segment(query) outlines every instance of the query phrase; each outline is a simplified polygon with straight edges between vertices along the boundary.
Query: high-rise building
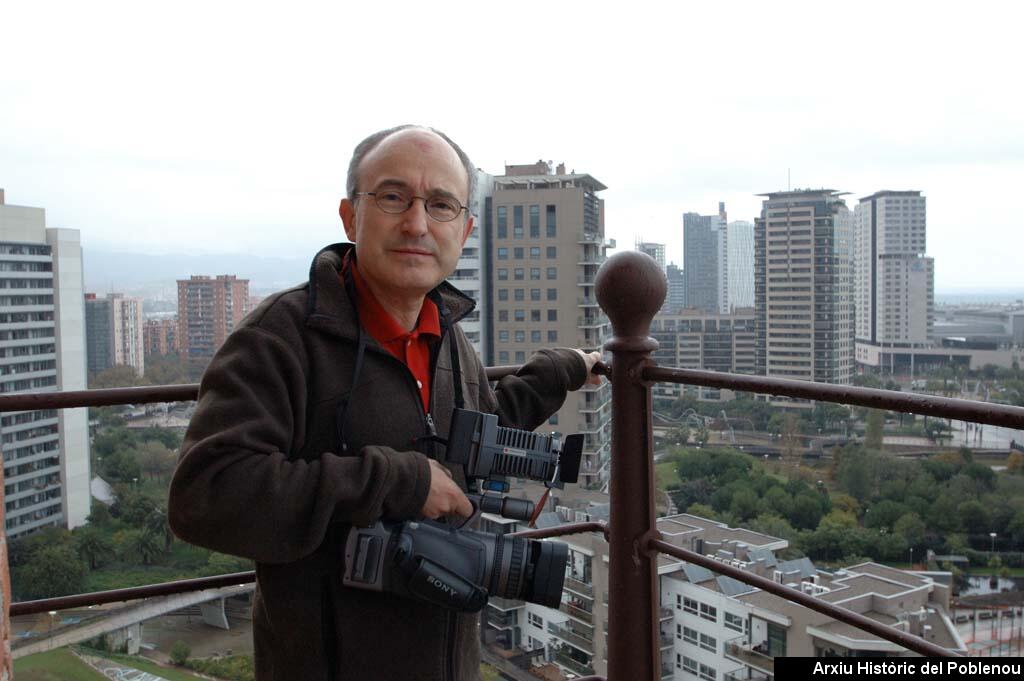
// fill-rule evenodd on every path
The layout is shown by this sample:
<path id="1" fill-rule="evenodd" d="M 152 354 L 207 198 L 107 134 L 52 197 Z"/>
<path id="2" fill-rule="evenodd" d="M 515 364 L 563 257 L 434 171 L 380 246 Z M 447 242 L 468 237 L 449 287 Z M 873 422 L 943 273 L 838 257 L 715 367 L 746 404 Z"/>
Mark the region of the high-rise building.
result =
<path id="1" fill-rule="evenodd" d="M 673 263 L 669 263 L 666 268 L 667 286 L 667 294 L 661 310 L 662 313 L 675 313 L 686 307 L 686 285 L 685 272 Z"/>
<path id="2" fill-rule="evenodd" d="M 487 275 L 485 271 L 486 259 L 484 255 L 487 245 L 485 239 L 487 235 L 485 228 L 487 212 L 493 188 L 493 177 L 477 168 L 476 173 L 476 188 L 474 194 L 470 199 L 469 212 L 475 219 L 474 228 L 463 247 L 456 269 L 447 280 L 476 301 L 476 307 L 474 311 L 461 320 L 460 324 L 477 353 L 487 362 L 486 350 L 488 346 L 487 335 Z"/>
<path id="3" fill-rule="evenodd" d="M 0 194 L 0 394 L 86 389 L 85 323 L 82 254 L 78 230 L 46 227 L 45 209 L 4 204 L 3 190 Z M 14 539 L 39 528 L 53 526 L 72 528 L 84 524 L 90 511 L 89 448 L 86 408 L 8 412 L 0 415 L 0 435 L 3 445 L 6 538 Z"/>
<path id="4" fill-rule="evenodd" d="M 754 224 L 746 221 L 733 221 L 728 224 L 727 255 L 728 283 L 728 305 L 729 309 L 754 307 Z"/>
<path id="5" fill-rule="evenodd" d="M 869 364 L 881 353 L 889 355 L 889 361 L 881 362 L 889 369 L 898 361 L 902 365 L 910 354 L 897 349 L 926 347 L 930 342 L 934 324 L 934 260 L 926 255 L 926 198 L 918 191 L 880 191 L 861 199 L 855 210 L 855 250 L 856 354 L 858 362 Z"/>
<path id="6" fill-rule="evenodd" d="M 656 315 L 651 325 L 650 334 L 660 345 L 651 356 L 658 365 L 682 368 L 734 373 L 754 374 L 756 370 L 755 333 L 755 316 L 753 308 L 740 308 L 729 314 L 709 313 L 701 310 L 685 309 Z M 653 386 L 653 398 L 658 399 L 675 399 L 687 393 L 703 401 L 726 401 L 734 398 L 734 391 L 701 386 L 685 386 L 681 384 L 661 382 Z"/>
<path id="7" fill-rule="evenodd" d="M 142 304 L 141 300 L 118 293 L 108 294 L 106 298 L 97 298 L 96 294 L 86 293 L 85 299 L 87 359 L 89 372 L 96 373 L 117 365 L 132 366 L 140 376 L 144 374 L 144 350 Z"/>
<path id="8" fill-rule="evenodd" d="M 635 244 L 635 250 L 646 254 L 656 261 L 660 268 L 664 271 L 666 268 L 666 245 L 664 244 L 649 242 L 644 242 L 638 239 Z"/>
<path id="9" fill-rule="evenodd" d="M 187 280 L 178 280 L 178 324 L 177 339 L 179 350 L 184 358 L 201 362 L 210 358 L 249 311 L 249 280 L 239 279 L 234 275 L 220 275 L 215 278 L 207 276 L 193 275 Z"/>
<path id="10" fill-rule="evenodd" d="M 684 213 L 683 247 L 684 251 L 684 270 L 686 282 L 686 306 L 714 313 L 728 313 L 728 235 L 724 204 L 719 203 L 719 215 L 704 216 L 694 213 Z"/>
<path id="11" fill-rule="evenodd" d="M 846 385 L 852 379 L 853 351 L 852 215 L 838 191 L 822 189 L 767 193 L 760 216 L 755 223 L 755 306 L 757 318 L 757 371 L 763 375 Z"/>
<path id="12" fill-rule="evenodd" d="M 609 322 L 598 306 L 594 290 L 596 273 L 612 243 L 604 238 L 604 203 L 596 194 L 606 187 L 588 174 L 565 172 L 564 163 L 553 172 L 550 164 L 542 161 L 528 166 L 505 166 L 505 175 L 493 177 L 487 271 L 490 287 L 490 357 L 496 365 L 521 364 L 537 349 L 556 346 L 600 349 L 610 334 Z M 579 480 L 586 485 L 598 485 L 607 479 L 610 450 L 610 386 L 588 386 L 569 394 L 562 408 L 550 419 L 551 430 L 586 434 Z"/>
<path id="13" fill-rule="evenodd" d="M 178 323 L 176 317 L 167 319 L 147 319 L 143 327 L 145 355 L 150 356 L 163 356 L 178 352 L 177 335 Z"/>

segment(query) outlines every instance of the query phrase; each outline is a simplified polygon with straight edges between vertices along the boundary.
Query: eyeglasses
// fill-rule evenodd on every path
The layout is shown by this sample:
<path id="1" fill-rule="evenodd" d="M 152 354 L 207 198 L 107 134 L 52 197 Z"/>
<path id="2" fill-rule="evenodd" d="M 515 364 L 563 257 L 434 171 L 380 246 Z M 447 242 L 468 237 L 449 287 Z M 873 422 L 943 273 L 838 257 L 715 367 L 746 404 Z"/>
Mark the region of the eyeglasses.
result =
<path id="1" fill-rule="evenodd" d="M 373 192 L 356 192 L 355 196 L 369 196 L 374 198 L 375 203 L 379 209 L 388 214 L 400 214 L 406 212 L 412 205 L 414 199 L 422 199 L 425 209 L 428 216 L 437 221 L 446 222 L 456 219 L 467 207 L 462 205 L 456 200 L 448 196 L 437 194 L 426 197 L 416 196 L 400 189 L 387 189 Z"/>

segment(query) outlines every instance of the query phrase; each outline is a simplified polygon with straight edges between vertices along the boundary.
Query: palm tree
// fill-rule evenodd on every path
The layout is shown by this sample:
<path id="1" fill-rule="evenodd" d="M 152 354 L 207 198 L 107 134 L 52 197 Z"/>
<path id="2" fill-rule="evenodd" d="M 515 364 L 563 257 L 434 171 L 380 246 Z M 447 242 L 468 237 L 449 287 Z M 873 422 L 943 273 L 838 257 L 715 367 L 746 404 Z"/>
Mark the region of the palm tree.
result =
<path id="1" fill-rule="evenodd" d="M 163 551 L 168 551 L 173 541 L 173 534 L 168 523 L 166 511 L 161 508 L 156 508 L 149 513 L 146 517 L 143 526 L 144 531 L 152 534 L 157 537 L 162 537 L 163 543 Z"/>
<path id="2" fill-rule="evenodd" d="M 106 536 L 95 528 L 86 525 L 74 533 L 74 541 L 76 550 L 79 556 L 88 563 L 90 569 L 95 570 L 104 559 L 113 554 L 113 545 Z"/>

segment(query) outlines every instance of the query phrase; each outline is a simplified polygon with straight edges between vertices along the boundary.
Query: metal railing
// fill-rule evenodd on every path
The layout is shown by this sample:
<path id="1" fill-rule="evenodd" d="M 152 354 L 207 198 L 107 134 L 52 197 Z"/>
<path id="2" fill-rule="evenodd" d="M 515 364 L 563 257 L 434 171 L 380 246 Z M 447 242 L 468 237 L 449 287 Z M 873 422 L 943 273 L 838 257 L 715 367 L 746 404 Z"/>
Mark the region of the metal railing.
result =
<path id="1" fill-rule="evenodd" d="M 650 257 L 632 251 L 614 255 L 603 265 L 596 278 L 596 298 L 611 320 L 614 337 L 604 345 L 612 355 L 611 367 L 599 363 L 594 372 L 610 377 L 612 388 L 612 461 L 615 473 L 610 482 L 611 514 L 609 523 L 590 522 L 519 532 L 520 537 L 547 538 L 586 532 L 602 532 L 609 544 L 609 613 L 609 633 L 607 641 L 608 679 L 659 679 L 665 670 L 661 662 L 659 622 L 666 614 L 659 602 L 657 559 L 661 552 L 744 582 L 923 655 L 956 656 L 950 650 L 780 584 L 663 541 L 655 526 L 651 386 L 656 380 L 887 409 L 1024 429 L 1024 408 L 866 388 L 831 385 L 767 377 L 657 367 L 649 357 L 658 344 L 648 336 L 650 323 L 665 297 L 665 276 Z M 0 412 L 195 400 L 199 386 L 187 385 L 6 395 L 0 396 Z M 250 582 L 255 578 L 253 571 L 221 576 L 11 604 L 2 621 L 4 636 L 10 631 L 8 616 L 51 611 Z M 492 381 L 515 371 L 518 367 L 488 367 L 487 375 Z M 592 668 L 571 659 L 577 673 L 593 674 Z M 0 651 L 0 671 L 10 673 L 10 660 Z M 1 552 L 3 579 L 8 580 L 6 554 Z M 592 615 L 566 604 L 575 617 Z"/>

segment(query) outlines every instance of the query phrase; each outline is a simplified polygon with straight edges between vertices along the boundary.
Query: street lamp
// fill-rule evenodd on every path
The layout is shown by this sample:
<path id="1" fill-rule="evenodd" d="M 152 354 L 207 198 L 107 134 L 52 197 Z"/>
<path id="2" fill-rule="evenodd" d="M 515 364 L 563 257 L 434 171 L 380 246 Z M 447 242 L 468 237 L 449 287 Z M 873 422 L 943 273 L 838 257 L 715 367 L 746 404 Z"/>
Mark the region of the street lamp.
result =
<path id="1" fill-rule="evenodd" d="M 912 571 L 913 567 L 913 547 L 912 545 L 909 549 L 910 553 L 910 568 Z"/>
<path id="2" fill-rule="evenodd" d="M 993 553 L 994 555 L 994 541 L 997 535 L 998 534 L 994 532 L 990 532 L 989 534 L 991 542 L 990 545 L 990 559 L 992 555 Z"/>
<path id="3" fill-rule="evenodd" d="M 48 636 L 49 642 L 49 649 L 53 649 L 53 641 L 52 634 L 53 628 L 54 618 L 57 613 L 58 612 L 54 610 L 48 611 L 49 617 L 50 615 Z"/>

